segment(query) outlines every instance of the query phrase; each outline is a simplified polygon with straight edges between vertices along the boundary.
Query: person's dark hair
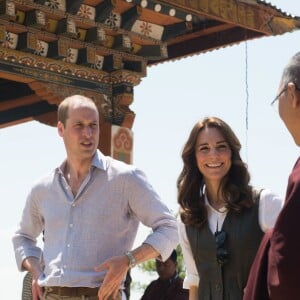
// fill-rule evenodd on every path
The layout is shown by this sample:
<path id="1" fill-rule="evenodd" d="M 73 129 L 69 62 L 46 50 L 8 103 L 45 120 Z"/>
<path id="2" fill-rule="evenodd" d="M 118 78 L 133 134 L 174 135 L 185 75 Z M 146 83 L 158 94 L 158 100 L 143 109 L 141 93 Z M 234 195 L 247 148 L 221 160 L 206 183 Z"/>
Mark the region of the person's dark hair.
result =
<path id="1" fill-rule="evenodd" d="M 71 103 L 72 104 L 76 102 L 81 103 L 79 102 L 84 103 L 88 105 L 97 109 L 97 107 L 93 100 L 89 98 L 82 95 L 74 95 L 64 99 L 59 105 L 58 108 L 57 117 L 59 122 L 60 121 L 65 127 L 66 125 L 66 121 L 68 118 L 68 114 Z"/>
<path id="2" fill-rule="evenodd" d="M 167 259 L 169 259 L 176 263 L 177 261 L 177 253 L 175 249 L 174 249 L 171 254 L 169 258 Z"/>
<path id="3" fill-rule="evenodd" d="M 283 71 L 282 78 L 281 77 L 282 85 L 285 86 L 292 81 L 294 83 L 298 86 L 296 87 L 300 87 L 300 51 L 293 56 L 285 67 Z"/>
<path id="4" fill-rule="evenodd" d="M 214 128 L 218 129 L 231 149 L 231 167 L 228 173 L 222 180 L 220 187 L 218 191 L 225 200 L 227 209 L 234 211 L 238 213 L 247 208 L 253 206 L 252 193 L 252 187 L 249 185 L 250 177 L 247 166 L 242 160 L 240 156 L 241 145 L 238 139 L 228 124 L 216 117 L 209 117 L 196 123 L 191 132 L 182 152 L 183 168 L 177 180 L 178 198 L 178 202 L 180 206 L 180 216 L 183 223 L 187 225 L 191 225 L 199 228 L 207 222 L 207 212 L 204 201 L 204 188 L 205 182 L 202 174 L 199 170 L 197 164 L 195 151 L 196 143 L 199 133 L 205 128 Z"/>

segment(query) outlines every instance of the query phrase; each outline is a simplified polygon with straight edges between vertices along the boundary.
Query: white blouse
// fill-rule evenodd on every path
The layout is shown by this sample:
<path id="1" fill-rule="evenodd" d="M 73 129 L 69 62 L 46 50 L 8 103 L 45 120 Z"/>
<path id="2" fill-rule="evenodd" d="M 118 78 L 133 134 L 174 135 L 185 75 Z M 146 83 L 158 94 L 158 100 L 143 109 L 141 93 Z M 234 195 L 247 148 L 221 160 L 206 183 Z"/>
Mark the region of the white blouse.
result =
<path id="1" fill-rule="evenodd" d="M 264 232 L 274 227 L 275 222 L 277 217 L 283 205 L 283 199 L 273 193 L 267 189 L 263 189 L 260 196 L 259 207 L 259 224 L 261 228 Z M 186 276 L 184 280 L 183 287 L 188 289 L 192 286 L 198 286 L 199 282 L 199 277 L 193 256 L 187 236 L 185 226 L 179 218 L 179 224 L 178 228 L 179 232 L 179 240 L 182 250 L 185 265 L 186 269 Z M 219 210 L 214 209 L 209 203 L 205 196 L 205 202 L 208 212 L 208 224 L 210 229 L 213 234 L 217 229 L 221 230 L 224 220 L 227 214 L 227 211 L 225 207 Z"/>

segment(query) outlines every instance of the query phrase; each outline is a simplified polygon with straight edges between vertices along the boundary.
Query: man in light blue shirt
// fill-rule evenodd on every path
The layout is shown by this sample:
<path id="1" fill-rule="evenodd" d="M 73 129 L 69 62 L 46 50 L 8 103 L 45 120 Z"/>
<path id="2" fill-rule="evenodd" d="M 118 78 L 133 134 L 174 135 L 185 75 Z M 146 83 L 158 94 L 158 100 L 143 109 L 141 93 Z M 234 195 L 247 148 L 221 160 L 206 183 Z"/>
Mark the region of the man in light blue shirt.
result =
<path id="1" fill-rule="evenodd" d="M 52 172 L 34 185 L 28 196 L 19 227 L 13 238 L 16 260 L 19 269 L 31 271 L 33 278 L 33 300 L 72 299 L 84 299 L 95 300 L 122 299 L 117 297 L 129 268 L 140 262 L 157 257 L 165 261 L 177 244 L 177 227 L 175 219 L 148 182 L 143 172 L 136 168 L 103 155 L 97 148 L 99 140 L 99 117 L 97 107 L 91 99 L 79 95 L 75 95 L 65 99 L 58 108 L 58 133 L 63 139 L 67 154 L 66 160 Z M 131 251 L 137 232 L 139 222 L 152 228 L 153 232 L 147 236 L 141 246 Z M 44 230 L 44 250 L 37 247 L 37 238 Z"/>

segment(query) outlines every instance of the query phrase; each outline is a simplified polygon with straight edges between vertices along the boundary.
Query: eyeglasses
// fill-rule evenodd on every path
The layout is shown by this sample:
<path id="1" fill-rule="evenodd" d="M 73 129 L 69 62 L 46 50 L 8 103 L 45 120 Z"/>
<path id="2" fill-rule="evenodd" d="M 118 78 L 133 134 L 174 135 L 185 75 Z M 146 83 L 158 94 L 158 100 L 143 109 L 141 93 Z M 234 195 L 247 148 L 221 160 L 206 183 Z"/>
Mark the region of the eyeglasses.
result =
<path id="1" fill-rule="evenodd" d="M 226 263 L 227 263 L 229 258 L 229 254 L 227 250 L 223 248 L 226 239 L 227 233 L 222 230 L 220 231 L 216 231 L 214 235 L 215 235 L 216 250 L 216 254 L 217 262 L 222 266 Z"/>
<path id="2" fill-rule="evenodd" d="M 281 90 L 281 91 L 274 99 L 271 103 L 271 106 L 274 106 L 275 103 L 284 92 L 286 92 L 287 88 L 286 86 L 285 88 Z"/>
<path id="3" fill-rule="evenodd" d="M 281 91 L 275 98 L 271 103 L 271 106 L 275 107 L 274 106 L 275 103 L 283 93 L 286 92 L 287 88 L 287 85 L 286 87 L 281 90 Z M 295 84 L 295 89 L 298 91 L 300 91 L 300 87 L 299 89 L 297 85 L 296 84 L 296 83 L 293 82 L 294 86 Z"/>

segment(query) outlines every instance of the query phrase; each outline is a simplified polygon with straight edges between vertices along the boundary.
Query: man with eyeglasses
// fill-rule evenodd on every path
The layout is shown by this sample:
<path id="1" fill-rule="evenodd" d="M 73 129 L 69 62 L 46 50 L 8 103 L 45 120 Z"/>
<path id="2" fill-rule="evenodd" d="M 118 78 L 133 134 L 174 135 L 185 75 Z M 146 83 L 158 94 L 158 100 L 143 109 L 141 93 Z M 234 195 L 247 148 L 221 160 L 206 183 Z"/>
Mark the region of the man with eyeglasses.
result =
<path id="1" fill-rule="evenodd" d="M 289 177 L 284 206 L 278 217 L 275 225 L 273 231 L 267 232 L 262 241 L 251 269 L 243 300 L 281 300 L 283 299 L 292 300 L 300 298 L 300 236 L 299 232 L 300 224 L 300 159 L 299 157 Z M 274 99 L 273 104 L 278 100 L 278 108 L 280 117 L 295 141 L 296 145 L 300 146 L 300 91 L 298 87 L 300 87 L 300 51 L 292 57 L 287 65 L 284 69 L 280 83 L 278 96 Z"/>

